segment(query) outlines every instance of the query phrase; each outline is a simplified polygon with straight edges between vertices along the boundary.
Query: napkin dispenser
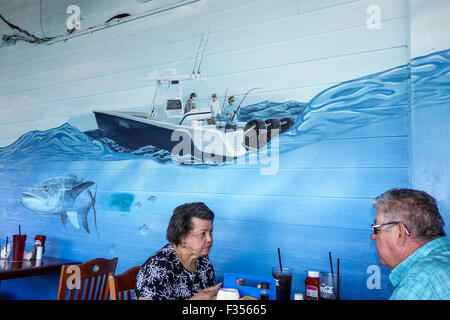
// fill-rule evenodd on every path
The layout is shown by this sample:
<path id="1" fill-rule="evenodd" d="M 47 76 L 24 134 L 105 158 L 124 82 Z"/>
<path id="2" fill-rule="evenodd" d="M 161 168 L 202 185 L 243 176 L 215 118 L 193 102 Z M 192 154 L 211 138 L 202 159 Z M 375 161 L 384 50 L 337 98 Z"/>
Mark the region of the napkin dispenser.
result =
<path id="1" fill-rule="evenodd" d="M 263 282 L 269 283 L 269 300 L 276 300 L 276 280 L 270 277 L 257 276 L 244 274 L 232 273 L 225 273 L 224 275 L 223 288 L 234 288 L 238 290 L 240 297 L 248 296 L 260 299 L 260 287 L 252 286 L 248 284 L 259 284 Z M 237 283 L 238 279 L 244 279 L 244 285 L 240 285 Z"/>
<path id="2" fill-rule="evenodd" d="M 218 292 L 217 296 L 217 300 L 239 300 L 240 298 L 240 296 L 238 290 L 234 288 L 221 288 Z"/>

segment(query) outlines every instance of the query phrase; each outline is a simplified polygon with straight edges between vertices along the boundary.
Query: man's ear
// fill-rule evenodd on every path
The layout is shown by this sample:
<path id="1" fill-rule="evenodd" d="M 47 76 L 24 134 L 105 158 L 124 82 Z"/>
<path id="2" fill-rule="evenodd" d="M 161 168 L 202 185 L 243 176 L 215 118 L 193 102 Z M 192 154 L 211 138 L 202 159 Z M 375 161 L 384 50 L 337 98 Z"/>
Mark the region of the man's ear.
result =
<path id="1" fill-rule="evenodd" d="M 404 226 L 402 223 L 399 223 L 396 227 L 395 231 L 397 234 L 396 242 L 397 246 L 401 247 L 405 244 L 407 235 L 406 234 Z"/>

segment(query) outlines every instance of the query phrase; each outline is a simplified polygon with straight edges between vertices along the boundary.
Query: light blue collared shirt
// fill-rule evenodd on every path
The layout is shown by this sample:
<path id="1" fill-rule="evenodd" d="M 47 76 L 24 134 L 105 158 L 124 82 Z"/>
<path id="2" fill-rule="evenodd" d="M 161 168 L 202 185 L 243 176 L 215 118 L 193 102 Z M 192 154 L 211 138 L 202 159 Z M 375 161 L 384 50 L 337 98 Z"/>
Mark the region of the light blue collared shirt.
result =
<path id="1" fill-rule="evenodd" d="M 226 124 L 230 124 L 233 125 L 237 124 L 237 120 L 239 112 L 236 114 L 235 115 L 233 120 L 231 122 L 232 112 L 234 112 L 237 108 L 237 106 L 228 104 L 230 105 L 225 106 L 222 117 L 226 120 Z"/>
<path id="2" fill-rule="evenodd" d="M 394 291 L 389 300 L 450 300 L 450 244 L 445 236 L 431 241 L 422 246 L 406 259 L 393 269 L 389 277 L 394 287 Z"/>

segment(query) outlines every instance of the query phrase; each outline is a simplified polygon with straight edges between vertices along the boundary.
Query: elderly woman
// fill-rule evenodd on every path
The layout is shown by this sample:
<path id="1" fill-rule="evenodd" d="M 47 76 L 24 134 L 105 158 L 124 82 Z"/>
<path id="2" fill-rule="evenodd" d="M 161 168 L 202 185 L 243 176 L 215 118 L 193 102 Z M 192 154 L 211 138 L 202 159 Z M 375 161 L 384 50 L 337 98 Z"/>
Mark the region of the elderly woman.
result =
<path id="1" fill-rule="evenodd" d="M 216 300 L 217 293 L 220 288 L 221 284 L 215 285 L 215 273 L 208 256 L 210 250 L 213 243 L 212 235 L 214 214 L 205 204 L 197 202 L 184 204 L 175 208 L 167 229 L 166 237 L 169 243 L 147 259 L 147 261 L 143 264 L 137 277 L 136 290 L 136 295 L 139 299 L 170 300 L 188 299 L 195 300 Z"/>

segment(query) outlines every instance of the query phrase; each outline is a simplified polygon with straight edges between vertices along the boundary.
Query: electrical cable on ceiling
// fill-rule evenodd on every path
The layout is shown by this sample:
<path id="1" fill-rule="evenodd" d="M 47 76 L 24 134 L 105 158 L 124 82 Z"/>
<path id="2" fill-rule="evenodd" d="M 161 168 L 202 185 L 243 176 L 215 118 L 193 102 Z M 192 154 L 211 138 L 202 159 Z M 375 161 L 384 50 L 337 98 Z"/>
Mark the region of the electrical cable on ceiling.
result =
<path id="1" fill-rule="evenodd" d="M 26 30 L 21 29 L 20 27 L 15 25 L 10 22 L 0 14 L 0 19 L 4 21 L 11 29 L 14 29 L 26 35 L 27 37 L 21 36 L 23 35 L 16 34 L 8 36 L 9 35 L 4 35 L 4 37 L 7 36 L 9 40 L 10 39 L 25 41 L 26 42 L 36 44 L 50 41 L 55 39 L 60 36 L 52 37 L 46 37 L 46 36 L 43 30 L 42 10 L 42 6 L 43 0 L 40 0 L 40 23 L 41 31 L 44 37 L 42 38 L 36 36 L 36 35 L 32 34 Z M 5 40 L 4 43 L 6 42 Z"/>
<path id="2" fill-rule="evenodd" d="M 5 34 L 4 36 L 3 34 L 2 41 L 3 41 L 0 47 L 0 48 L 4 46 L 10 46 L 15 44 L 16 42 L 16 40 L 10 36 L 9 36 Z"/>
<path id="3" fill-rule="evenodd" d="M 123 14 L 118 14 L 112 17 L 105 22 L 106 23 L 108 23 L 115 19 L 119 19 L 124 18 L 132 15 L 128 13 L 121 13 Z"/>
<path id="4" fill-rule="evenodd" d="M 114 16 L 102 24 L 96 25 L 80 30 L 72 30 L 67 34 L 50 37 L 46 37 L 43 30 L 42 15 L 42 4 L 43 0 L 40 0 L 40 8 L 41 14 L 40 21 L 41 31 L 44 37 L 41 38 L 15 25 L 10 22 L 0 14 L 0 19 L 4 21 L 11 29 L 18 31 L 23 34 L 4 35 L 10 39 L 23 41 L 34 44 L 46 43 L 51 44 L 60 41 L 66 41 L 70 37 L 78 36 L 83 34 L 90 33 L 122 23 L 137 19 L 150 15 L 173 9 L 182 6 L 200 1 L 201 0 L 180 0 L 172 4 L 155 8 L 136 14 L 122 13 Z M 4 40 L 0 48 L 6 45 Z"/>
<path id="5" fill-rule="evenodd" d="M 55 38 L 40 38 L 32 34 L 25 30 L 24 30 L 17 26 L 11 23 L 7 20 L 0 14 L 0 19 L 2 20 L 12 29 L 18 30 L 19 32 L 24 34 L 30 38 L 27 38 L 21 35 L 15 34 L 16 35 L 11 35 L 11 37 L 17 40 L 21 40 L 30 43 L 40 43 L 48 41 L 53 39 Z"/>

